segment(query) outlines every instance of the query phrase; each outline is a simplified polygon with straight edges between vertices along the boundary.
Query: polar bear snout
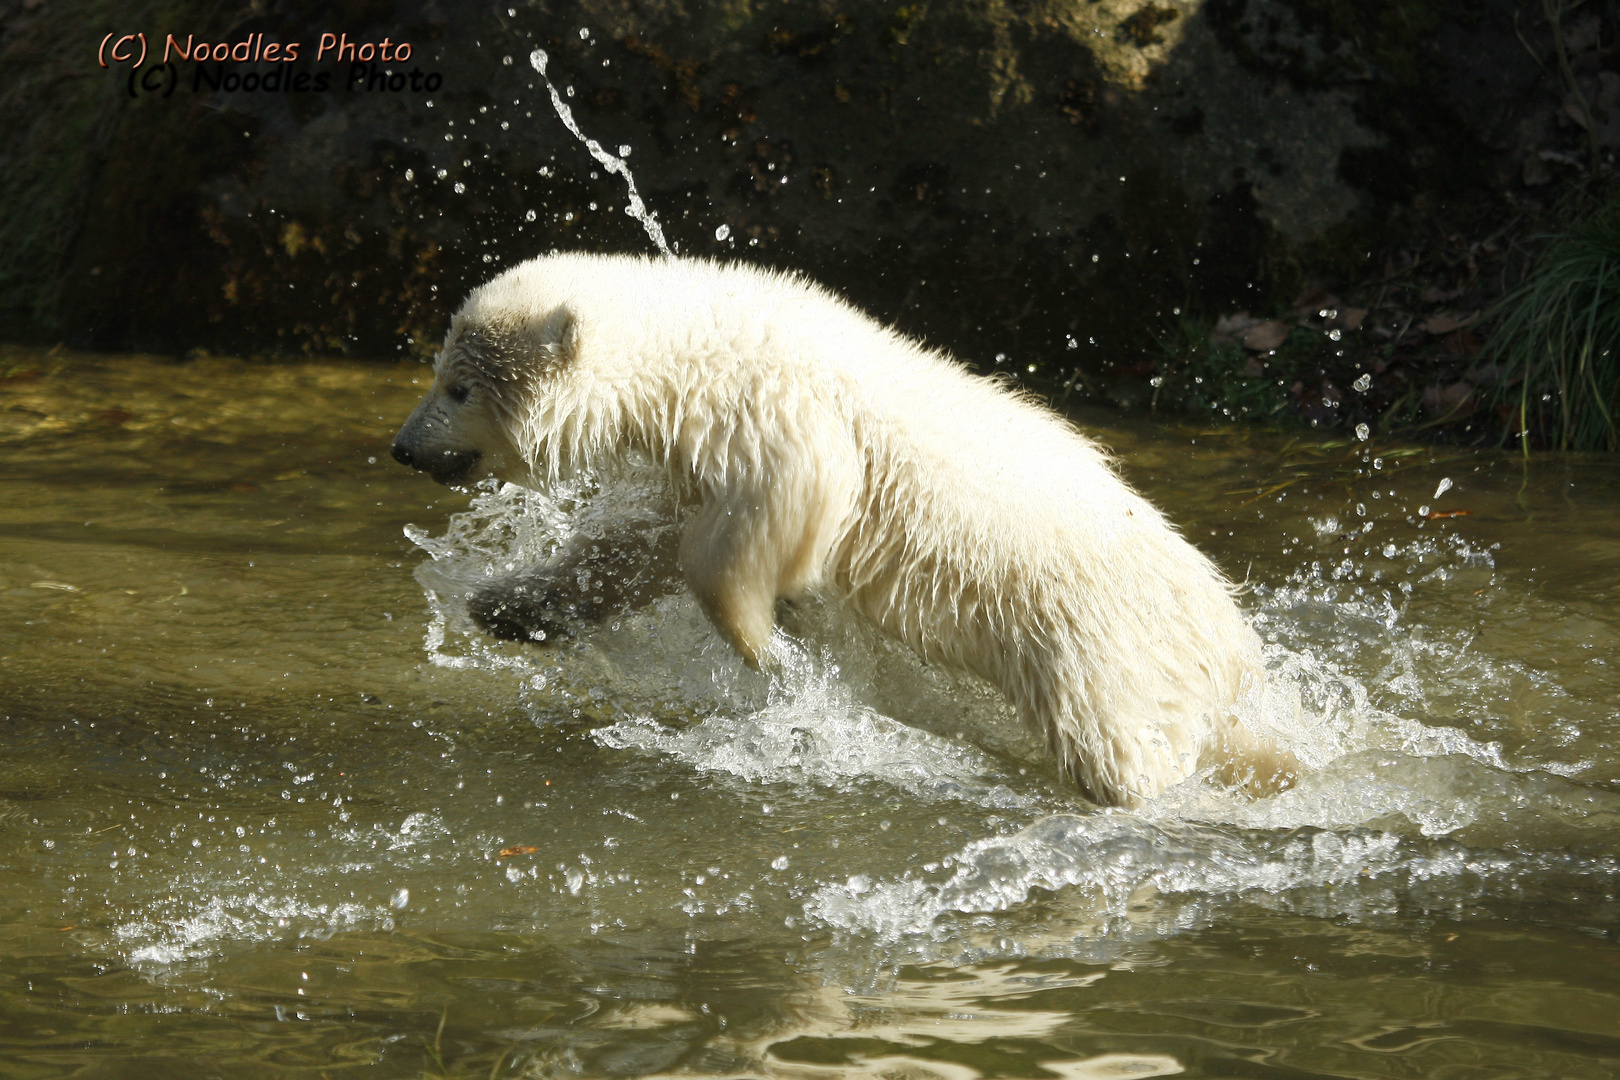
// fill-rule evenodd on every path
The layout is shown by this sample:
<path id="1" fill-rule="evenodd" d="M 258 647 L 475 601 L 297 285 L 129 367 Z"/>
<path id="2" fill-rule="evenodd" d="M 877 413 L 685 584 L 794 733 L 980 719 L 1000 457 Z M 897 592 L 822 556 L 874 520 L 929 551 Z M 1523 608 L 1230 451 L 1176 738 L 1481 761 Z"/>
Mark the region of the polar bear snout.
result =
<path id="1" fill-rule="evenodd" d="M 482 456 L 478 450 L 446 450 L 425 452 L 414 450 L 406 443 L 397 438 L 391 448 L 392 456 L 400 463 L 429 474 L 436 482 L 449 486 L 455 486 L 465 482 Z"/>
<path id="2" fill-rule="evenodd" d="M 400 463 L 426 473 L 439 483 L 449 486 L 461 485 L 467 481 L 483 455 L 478 448 L 456 445 L 452 435 L 453 426 L 431 395 L 407 420 L 396 435 L 391 446 L 391 455 Z"/>

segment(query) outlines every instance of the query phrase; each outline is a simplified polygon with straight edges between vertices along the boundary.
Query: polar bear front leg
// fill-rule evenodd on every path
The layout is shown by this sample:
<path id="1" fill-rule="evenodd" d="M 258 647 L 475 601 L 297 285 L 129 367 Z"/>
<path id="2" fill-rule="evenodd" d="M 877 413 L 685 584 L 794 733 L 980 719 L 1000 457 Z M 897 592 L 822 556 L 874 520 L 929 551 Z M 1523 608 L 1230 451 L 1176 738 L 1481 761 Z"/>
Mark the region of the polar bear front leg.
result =
<path id="1" fill-rule="evenodd" d="M 502 639 L 548 644 L 576 636 L 584 626 L 614 614 L 638 609 L 671 592 L 675 581 L 676 553 L 671 530 L 630 524 L 600 536 L 577 535 L 543 563 L 484 582 L 467 597 L 469 615 L 484 630 Z"/>
<path id="2" fill-rule="evenodd" d="M 766 511 L 762 505 L 737 505 L 724 498 L 710 497 L 689 524 L 681 541 L 680 558 L 682 573 L 703 610 L 724 639 L 757 671 L 767 650 L 774 623 L 774 609 L 784 559 L 773 549 Z"/>

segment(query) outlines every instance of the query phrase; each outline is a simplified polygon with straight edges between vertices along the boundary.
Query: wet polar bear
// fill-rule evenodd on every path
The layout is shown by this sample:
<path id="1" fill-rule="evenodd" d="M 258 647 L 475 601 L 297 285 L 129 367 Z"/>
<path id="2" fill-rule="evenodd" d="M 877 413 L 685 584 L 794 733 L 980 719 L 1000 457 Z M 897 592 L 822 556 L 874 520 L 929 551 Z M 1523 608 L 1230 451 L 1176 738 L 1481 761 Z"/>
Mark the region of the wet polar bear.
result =
<path id="1" fill-rule="evenodd" d="M 677 553 L 681 575 L 717 630 L 752 666 L 765 658 L 779 599 L 827 588 L 927 659 L 963 668 L 993 683 L 1042 736 L 1062 771 L 1091 799 L 1105 805 L 1137 805 L 1209 764 L 1260 789 L 1287 783 L 1294 762 L 1243 727 L 1231 710 L 1246 680 L 1259 679 L 1259 642 L 1234 603 L 1232 585 L 1148 503 L 1123 482 L 1099 448 L 1053 411 L 868 318 L 827 291 L 795 276 L 698 260 L 558 254 L 521 264 L 474 291 L 451 321 L 430 391 L 396 436 L 394 457 L 453 486 L 491 477 L 532 487 L 635 450 L 665 464 L 689 506 Z M 484 624 L 513 635 L 505 602 L 473 607 Z M 563 593 L 532 584 L 524 592 L 550 614 Z M 622 598 L 597 594 L 567 608 L 589 616 Z M 577 566 L 546 570 L 553 584 L 577 577 Z"/>

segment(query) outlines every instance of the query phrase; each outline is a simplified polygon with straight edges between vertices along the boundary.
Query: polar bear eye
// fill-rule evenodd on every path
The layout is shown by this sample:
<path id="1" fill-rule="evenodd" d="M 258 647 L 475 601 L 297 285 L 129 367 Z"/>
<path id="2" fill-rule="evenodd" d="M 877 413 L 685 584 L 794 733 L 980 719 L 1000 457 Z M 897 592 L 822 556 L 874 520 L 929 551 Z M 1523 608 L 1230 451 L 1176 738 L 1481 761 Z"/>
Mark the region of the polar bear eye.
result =
<path id="1" fill-rule="evenodd" d="M 447 394 L 455 403 L 460 404 L 464 403 L 468 398 L 470 391 L 468 387 L 464 384 L 456 383 L 447 388 Z"/>

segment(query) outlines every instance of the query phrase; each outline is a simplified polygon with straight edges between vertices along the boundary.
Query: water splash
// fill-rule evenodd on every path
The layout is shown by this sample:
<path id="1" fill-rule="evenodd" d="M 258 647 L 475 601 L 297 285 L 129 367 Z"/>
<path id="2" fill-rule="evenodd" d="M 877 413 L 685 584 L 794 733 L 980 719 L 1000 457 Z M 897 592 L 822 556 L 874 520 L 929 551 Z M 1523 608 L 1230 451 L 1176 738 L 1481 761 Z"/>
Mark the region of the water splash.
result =
<path id="1" fill-rule="evenodd" d="M 1447 912 L 1549 902 L 1540 877 L 1583 899 L 1613 889 L 1620 867 L 1594 845 L 1602 823 L 1620 814 L 1620 797 L 1571 781 L 1581 766 L 1499 740 L 1501 728 L 1474 721 L 1512 700 L 1558 706 L 1567 692 L 1523 664 L 1479 651 L 1467 630 L 1421 614 L 1437 605 L 1473 602 L 1496 581 L 1493 551 L 1451 536 L 1369 546 L 1365 559 L 1313 560 L 1274 586 L 1256 586 L 1254 624 L 1264 639 L 1268 678 L 1239 708 L 1247 721 L 1281 739 L 1310 767 L 1298 786 L 1278 796 L 1249 802 L 1203 776 L 1175 788 L 1138 814 L 1092 813 L 1068 792 L 1051 787 L 1041 752 L 991 747 L 991 733 L 1005 712 L 975 704 L 971 687 L 924 680 L 927 668 L 832 603 L 795 609 L 787 619 L 803 640 L 777 638 L 771 680 L 742 666 L 683 593 L 595 630 L 568 651 L 515 650 L 461 630 L 452 597 L 471 583 L 545 556 L 570 535 L 626 515 L 673 521 L 666 476 L 649 465 L 634 475 L 578 478 L 544 493 L 490 489 L 439 538 L 410 534 L 434 559 L 416 573 L 431 595 L 439 636 L 429 643 L 435 663 L 519 673 L 537 721 L 576 707 L 588 712 L 596 745 L 712 777 L 706 785 L 730 790 L 771 785 L 899 798 L 915 812 L 965 822 L 968 841 L 937 862 L 899 867 L 860 866 L 854 877 L 807 882 L 805 917 L 837 934 L 884 941 L 882 955 L 961 959 L 974 954 L 987 915 L 1006 911 L 984 953 L 1088 954 L 1216 923 L 1236 905 L 1353 919 L 1380 917 L 1410 904 Z M 1336 537 L 1340 522 L 1324 518 L 1316 530 Z"/>
<path id="2" fill-rule="evenodd" d="M 647 208 L 640 196 L 630 170 L 623 157 L 614 155 L 581 131 L 568 107 L 547 74 L 548 56 L 544 49 L 536 48 L 530 54 L 530 63 L 546 84 L 554 110 L 570 132 L 583 143 L 591 156 L 609 172 L 622 177 L 627 184 L 629 200 L 625 211 L 640 223 L 664 257 L 673 257 L 675 252 L 667 241 L 655 214 Z M 628 152 L 628 147 L 621 147 L 621 153 Z"/>
<path id="3" fill-rule="evenodd" d="M 1014 909 L 1032 901 L 1037 890 L 1060 894 L 1048 916 L 1055 923 L 1027 934 L 1009 951 L 1005 938 L 996 947 L 1011 952 L 1083 954 L 1101 943 L 1151 940 L 1185 932 L 1216 921 L 1234 899 L 1269 909 L 1323 917 L 1374 918 L 1407 906 L 1459 915 L 1467 908 L 1547 902 L 1542 890 L 1607 896 L 1620 878 L 1620 865 L 1612 856 L 1470 848 L 1454 841 L 1406 837 L 1391 832 L 1363 829 L 1255 833 L 1195 822 L 1149 822 L 1131 813 L 1107 812 L 1093 815 L 1052 814 L 1010 834 L 974 841 L 941 863 L 879 882 L 862 875 L 818 888 L 805 902 L 806 917 L 830 929 L 905 946 L 916 958 L 937 959 L 972 943 L 973 917 Z M 1590 913 L 1598 922 L 1612 918 L 1612 910 Z"/>
<path id="4" fill-rule="evenodd" d="M 777 668 L 764 707 L 731 714 L 723 712 L 685 726 L 667 726 L 643 715 L 594 731 L 593 738 L 604 747 L 659 752 L 703 772 L 727 773 L 752 783 L 783 783 L 848 790 L 864 783 L 880 783 L 928 800 L 947 799 L 1002 810 L 1032 810 L 1039 804 L 1035 798 L 1013 792 L 995 762 L 975 748 L 908 726 L 858 702 L 855 692 L 839 680 L 840 670 L 825 650 L 818 659 L 801 643 L 777 631 L 770 650 Z"/>
<path id="5" fill-rule="evenodd" d="M 148 883 L 134 893 L 166 898 L 131 907 L 124 920 L 97 934 L 108 951 L 122 955 L 136 969 L 157 973 L 173 965 L 211 960 L 259 942 L 323 940 L 345 932 L 390 932 L 409 899 L 409 889 L 394 884 L 396 877 L 456 859 L 447 825 L 436 814 L 412 813 L 396 827 L 386 824 L 354 825 L 340 809 L 322 831 L 326 840 L 344 853 L 341 863 L 322 865 L 321 861 L 289 858 L 268 865 L 245 852 L 218 851 L 181 874 L 130 866 L 127 876 Z M 492 841 L 480 835 L 473 838 L 475 846 L 489 847 Z M 162 837 L 151 837 L 149 844 L 161 848 Z"/>

